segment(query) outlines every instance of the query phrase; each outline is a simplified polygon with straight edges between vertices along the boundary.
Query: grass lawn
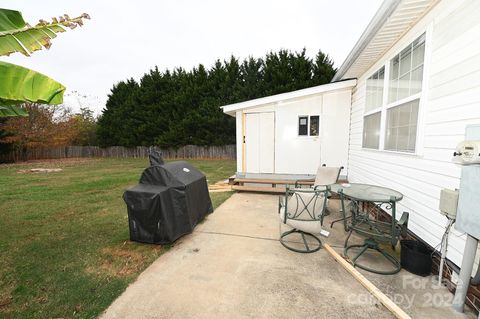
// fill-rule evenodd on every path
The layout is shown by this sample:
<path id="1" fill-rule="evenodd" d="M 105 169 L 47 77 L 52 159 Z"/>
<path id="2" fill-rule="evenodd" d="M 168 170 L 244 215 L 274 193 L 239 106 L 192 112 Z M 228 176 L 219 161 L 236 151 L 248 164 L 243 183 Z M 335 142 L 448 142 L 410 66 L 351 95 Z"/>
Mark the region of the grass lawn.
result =
<path id="1" fill-rule="evenodd" d="M 148 164 L 148 159 L 74 159 L 67 160 L 8 165 L 0 165 L 0 318 L 93 318 L 106 308 L 141 272 L 169 247 L 164 246 L 140 244 L 129 241 L 128 224 L 126 209 L 122 196 L 125 189 L 136 184 L 142 171 Z M 206 174 L 210 184 L 226 178 L 235 172 L 235 162 L 226 160 L 189 161 Z M 62 167 L 63 172 L 49 173 L 18 173 L 21 169 Z M 215 208 L 230 196 L 231 192 L 211 194 Z"/>

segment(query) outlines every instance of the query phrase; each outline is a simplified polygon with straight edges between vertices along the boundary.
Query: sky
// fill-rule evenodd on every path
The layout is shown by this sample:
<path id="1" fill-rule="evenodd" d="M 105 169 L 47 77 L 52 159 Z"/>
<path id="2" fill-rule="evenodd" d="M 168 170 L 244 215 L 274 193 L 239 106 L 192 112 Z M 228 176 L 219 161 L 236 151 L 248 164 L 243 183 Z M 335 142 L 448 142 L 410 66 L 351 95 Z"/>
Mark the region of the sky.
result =
<path id="1" fill-rule="evenodd" d="M 17 53 L 0 59 L 31 68 L 47 75 L 67 86 L 65 103 L 76 111 L 81 106 L 86 106 L 94 110 L 97 115 L 101 113 L 113 85 L 128 78 L 138 79 L 156 65 L 161 70 L 179 67 L 189 69 L 201 63 L 208 67 L 218 59 L 223 60 L 233 55 L 242 59 L 249 56 L 262 57 L 268 52 L 283 49 L 298 51 L 305 47 L 309 56 L 313 58 L 320 48 L 334 60 L 336 68 L 340 66 L 381 4 L 382 0 L 202 0 L 164 0 L 160 1 L 88 0 L 77 1 L 69 0 L 1 0 L 0 7 L 21 11 L 25 20 L 33 26 L 40 19 L 48 20 L 52 17 L 67 14 L 73 18 L 87 12 L 91 17 L 84 26 L 64 33 L 52 40 L 52 47 L 48 50 L 37 51 L 30 58 Z"/>

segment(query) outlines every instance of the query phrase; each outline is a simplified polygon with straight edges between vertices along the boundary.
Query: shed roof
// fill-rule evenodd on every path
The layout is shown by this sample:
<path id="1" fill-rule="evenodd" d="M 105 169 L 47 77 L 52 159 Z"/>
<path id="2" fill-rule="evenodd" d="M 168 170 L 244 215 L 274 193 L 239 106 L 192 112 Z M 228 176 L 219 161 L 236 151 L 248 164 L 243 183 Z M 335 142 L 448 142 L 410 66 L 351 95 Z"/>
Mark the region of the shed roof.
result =
<path id="1" fill-rule="evenodd" d="M 377 61 L 408 31 L 427 13 L 440 1 L 438 0 L 385 0 L 382 4 L 357 42 L 337 72 L 332 81 L 336 81 L 347 78 L 358 78 L 364 73 Z"/>
<path id="2" fill-rule="evenodd" d="M 345 79 L 343 80 L 334 82 L 313 87 L 265 97 L 250 100 L 243 102 L 222 106 L 223 112 L 229 115 L 235 116 L 236 111 L 251 108 L 257 107 L 272 103 L 289 100 L 301 97 L 323 93 L 330 93 L 341 90 L 350 89 L 356 85 L 357 79 Z"/>

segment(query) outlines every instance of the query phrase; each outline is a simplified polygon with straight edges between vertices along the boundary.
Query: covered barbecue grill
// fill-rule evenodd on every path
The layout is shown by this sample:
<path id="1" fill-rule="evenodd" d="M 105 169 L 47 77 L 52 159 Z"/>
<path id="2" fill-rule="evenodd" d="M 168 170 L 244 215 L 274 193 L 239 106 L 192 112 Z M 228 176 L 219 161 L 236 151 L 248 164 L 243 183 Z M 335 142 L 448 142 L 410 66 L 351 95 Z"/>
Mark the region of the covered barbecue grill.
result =
<path id="1" fill-rule="evenodd" d="M 153 165 L 143 171 L 138 185 L 126 191 L 123 196 L 127 205 L 130 234 L 130 239 L 134 241 L 159 244 L 170 244 L 183 235 L 192 232 L 197 223 L 214 210 L 209 196 L 208 187 L 205 175 L 185 161 L 178 161 L 160 165 Z"/>

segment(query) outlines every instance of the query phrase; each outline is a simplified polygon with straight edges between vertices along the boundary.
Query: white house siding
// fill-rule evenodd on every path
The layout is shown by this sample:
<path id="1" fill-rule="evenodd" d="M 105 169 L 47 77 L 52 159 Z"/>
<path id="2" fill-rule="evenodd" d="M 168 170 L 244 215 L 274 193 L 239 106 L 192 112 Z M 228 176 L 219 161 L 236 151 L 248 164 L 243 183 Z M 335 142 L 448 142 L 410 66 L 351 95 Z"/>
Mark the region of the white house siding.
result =
<path id="1" fill-rule="evenodd" d="M 440 242 L 447 220 L 438 211 L 440 189 L 445 188 L 453 189 L 459 187 L 461 168 L 451 162 L 455 145 L 464 139 L 465 128 L 467 124 L 480 123 L 480 1 L 468 0 L 445 0 L 440 2 L 407 33 L 368 71 L 359 78 L 358 84 L 352 95 L 352 100 L 349 157 L 349 181 L 355 182 L 373 183 L 393 188 L 403 193 L 405 197 L 398 205 L 398 212 L 410 211 L 409 229 L 435 248 Z M 412 155 L 362 149 L 363 114 L 365 102 L 366 78 L 384 64 L 425 31 L 427 32 L 425 60 L 424 85 L 420 104 L 418 138 L 418 151 L 416 155 Z M 465 236 L 454 229 L 449 239 L 448 258 L 460 266 Z"/>

